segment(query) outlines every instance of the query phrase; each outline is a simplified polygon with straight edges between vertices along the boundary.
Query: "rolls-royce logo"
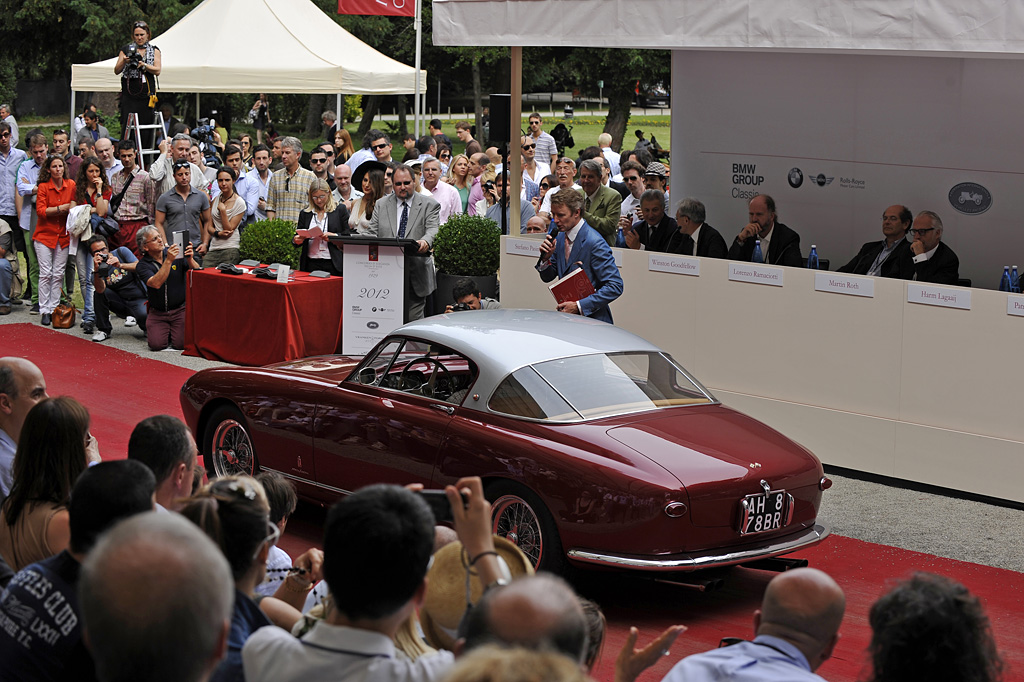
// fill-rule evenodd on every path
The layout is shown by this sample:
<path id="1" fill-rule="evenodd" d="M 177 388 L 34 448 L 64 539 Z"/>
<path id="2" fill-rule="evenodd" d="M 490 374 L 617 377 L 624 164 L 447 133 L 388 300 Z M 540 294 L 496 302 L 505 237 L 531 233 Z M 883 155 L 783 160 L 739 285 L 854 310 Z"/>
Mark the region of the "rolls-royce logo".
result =
<path id="1" fill-rule="evenodd" d="M 992 201 L 992 195 L 984 186 L 971 182 L 964 182 L 956 185 L 950 189 L 948 196 L 949 202 L 955 210 L 968 215 L 975 215 L 983 213 L 991 207 Z"/>

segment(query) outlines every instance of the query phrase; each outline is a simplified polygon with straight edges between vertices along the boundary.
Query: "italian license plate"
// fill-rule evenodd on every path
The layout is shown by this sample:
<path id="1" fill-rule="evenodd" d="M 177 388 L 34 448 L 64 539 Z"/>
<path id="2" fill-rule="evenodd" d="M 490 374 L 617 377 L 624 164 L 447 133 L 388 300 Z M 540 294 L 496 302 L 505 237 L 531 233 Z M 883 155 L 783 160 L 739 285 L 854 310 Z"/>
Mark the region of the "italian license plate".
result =
<path id="1" fill-rule="evenodd" d="M 776 530 L 786 525 L 789 521 L 789 507 L 792 498 L 783 490 L 775 490 L 764 493 L 748 495 L 741 502 L 741 515 L 740 534 L 744 535 Z"/>

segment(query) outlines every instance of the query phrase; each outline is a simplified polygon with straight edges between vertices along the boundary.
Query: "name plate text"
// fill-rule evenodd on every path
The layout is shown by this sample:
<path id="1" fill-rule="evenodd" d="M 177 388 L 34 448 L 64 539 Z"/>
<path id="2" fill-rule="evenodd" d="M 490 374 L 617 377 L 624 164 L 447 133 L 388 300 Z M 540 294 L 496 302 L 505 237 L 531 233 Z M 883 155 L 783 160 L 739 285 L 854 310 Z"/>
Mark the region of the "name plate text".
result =
<path id="1" fill-rule="evenodd" d="M 540 255 L 539 249 L 543 241 L 542 239 L 520 238 L 509 237 L 505 239 L 506 247 L 506 254 L 511 255 L 517 255 L 538 258 Z"/>
<path id="2" fill-rule="evenodd" d="M 729 266 L 729 280 L 783 287 L 784 268 L 748 263 L 741 263 L 731 262 Z"/>
<path id="3" fill-rule="evenodd" d="M 971 291 L 967 289 L 958 289 L 946 287 L 908 282 L 908 302 L 929 305 L 967 310 L 971 310 Z"/>
<path id="4" fill-rule="evenodd" d="M 866 277 L 849 276 L 827 272 L 816 272 L 815 277 L 815 290 L 846 295 L 866 297 L 874 297 L 874 278 Z"/>
<path id="5" fill-rule="evenodd" d="M 649 253 L 649 271 L 656 272 L 662 272 L 693 276 L 699 276 L 700 272 L 700 260 L 695 257 L 670 255 L 659 253 Z"/>
<path id="6" fill-rule="evenodd" d="M 1021 316 L 1024 317 L 1024 295 L 1009 295 L 1007 301 L 1007 315 Z"/>

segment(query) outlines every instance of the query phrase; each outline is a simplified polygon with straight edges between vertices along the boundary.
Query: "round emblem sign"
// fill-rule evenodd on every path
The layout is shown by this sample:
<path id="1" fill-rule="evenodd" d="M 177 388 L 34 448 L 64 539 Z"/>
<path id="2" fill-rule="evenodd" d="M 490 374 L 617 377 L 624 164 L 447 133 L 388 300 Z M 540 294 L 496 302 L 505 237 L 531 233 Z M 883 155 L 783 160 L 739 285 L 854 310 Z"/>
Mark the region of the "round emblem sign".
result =
<path id="1" fill-rule="evenodd" d="M 949 202 L 955 210 L 968 215 L 975 215 L 983 213 L 991 207 L 992 201 L 991 193 L 984 187 L 979 184 L 970 182 L 964 182 L 956 185 L 950 189 L 948 196 Z"/>
<path id="2" fill-rule="evenodd" d="M 797 188 L 802 185 L 804 177 L 800 168 L 793 167 L 789 172 L 788 177 L 789 185 L 793 188 Z"/>

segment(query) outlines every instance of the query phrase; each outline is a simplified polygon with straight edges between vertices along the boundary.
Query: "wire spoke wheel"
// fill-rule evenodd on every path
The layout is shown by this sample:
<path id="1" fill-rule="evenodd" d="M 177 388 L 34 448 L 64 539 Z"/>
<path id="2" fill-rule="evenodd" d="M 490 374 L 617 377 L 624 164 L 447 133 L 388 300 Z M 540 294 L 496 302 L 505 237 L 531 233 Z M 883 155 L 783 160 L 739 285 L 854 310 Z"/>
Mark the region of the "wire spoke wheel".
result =
<path id="1" fill-rule="evenodd" d="M 512 542 L 527 556 L 534 568 L 538 569 L 544 556 L 545 540 L 539 517 L 532 507 L 523 499 L 515 495 L 503 495 L 492 504 L 492 527 L 493 533 Z"/>
<path id="2" fill-rule="evenodd" d="M 214 472 L 217 477 L 240 474 L 252 476 L 255 472 L 255 457 L 250 438 L 243 424 L 232 418 L 227 418 L 218 423 L 212 437 L 211 450 Z"/>

